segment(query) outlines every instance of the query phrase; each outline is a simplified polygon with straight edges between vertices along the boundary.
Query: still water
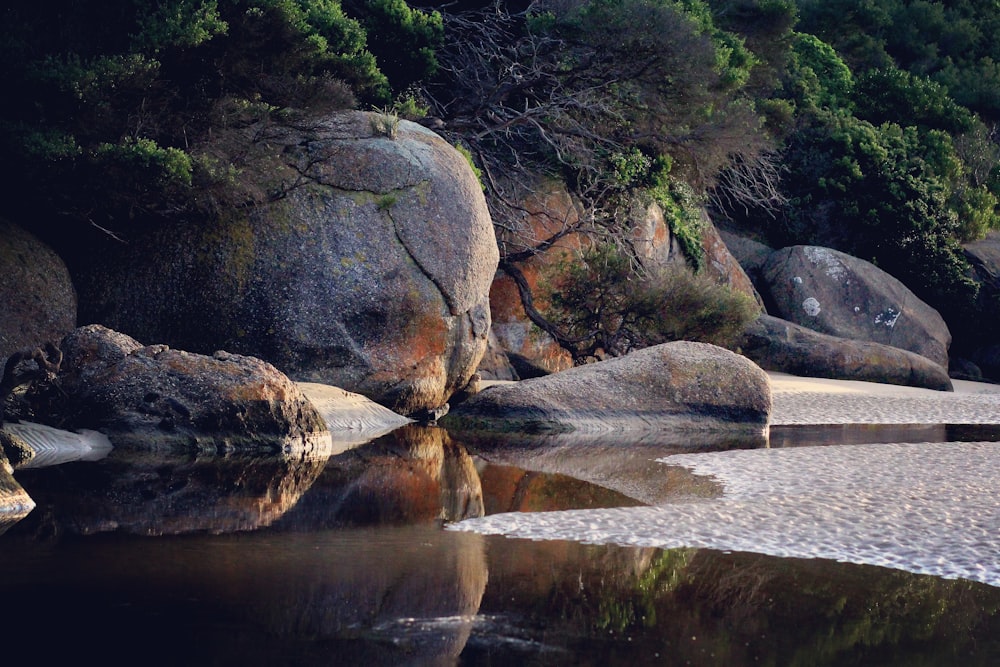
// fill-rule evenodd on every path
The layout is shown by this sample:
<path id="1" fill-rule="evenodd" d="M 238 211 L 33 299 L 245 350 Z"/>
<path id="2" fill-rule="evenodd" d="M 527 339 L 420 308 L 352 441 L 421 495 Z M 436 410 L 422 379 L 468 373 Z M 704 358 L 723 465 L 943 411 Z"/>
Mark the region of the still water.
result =
<path id="1" fill-rule="evenodd" d="M 0 595 L 5 609 L 5 656 L 22 656 L 26 664 L 233 665 L 993 665 L 1000 664 L 1000 587 L 994 586 L 998 519 L 991 474 L 976 475 L 1000 450 L 996 429 L 945 427 L 773 427 L 769 442 L 530 439 L 506 441 L 454 436 L 438 428 L 410 426 L 322 461 L 282 457 L 212 457 L 112 451 L 106 459 L 15 471 L 38 507 L 0 535 Z M 796 556 L 793 546 L 825 541 L 832 551 Z M 937 477 L 901 475 L 909 470 L 939 470 Z M 878 555 L 868 564 L 851 549 Z M 726 539 L 747 534 L 734 548 Z"/>

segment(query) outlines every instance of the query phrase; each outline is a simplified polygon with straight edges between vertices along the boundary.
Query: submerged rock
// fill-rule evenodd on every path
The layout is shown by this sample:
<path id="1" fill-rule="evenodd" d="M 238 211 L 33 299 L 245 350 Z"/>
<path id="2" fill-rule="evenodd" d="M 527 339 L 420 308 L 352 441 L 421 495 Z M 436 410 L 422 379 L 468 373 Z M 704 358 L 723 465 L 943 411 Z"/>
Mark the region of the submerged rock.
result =
<path id="1" fill-rule="evenodd" d="M 921 355 L 898 348 L 867 341 L 851 340 L 819 333 L 808 328 L 767 315 L 761 315 L 745 332 L 741 347 L 744 354 L 765 369 L 810 377 L 865 381 L 951 391 L 953 387 L 946 369 Z"/>
<path id="2" fill-rule="evenodd" d="M 441 422 L 444 426 L 461 430 L 556 432 L 640 431 L 662 429 L 681 431 L 722 431 L 758 433 L 767 428 L 771 404 L 770 386 L 766 373 L 746 358 L 716 346 L 691 342 L 674 342 L 643 349 L 622 357 L 578 367 L 548 376 L 489 387 L 455 407 Z"/>

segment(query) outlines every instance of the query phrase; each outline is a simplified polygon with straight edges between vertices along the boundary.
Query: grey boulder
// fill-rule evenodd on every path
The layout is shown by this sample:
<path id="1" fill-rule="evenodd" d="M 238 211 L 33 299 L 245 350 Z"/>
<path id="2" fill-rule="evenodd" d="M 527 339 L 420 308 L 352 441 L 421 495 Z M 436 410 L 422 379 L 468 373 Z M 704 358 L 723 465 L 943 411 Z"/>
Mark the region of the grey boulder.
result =
<path id="1" fill-rule="evenodd" d="M 877 343 L 915 352 L 947 369 L 951 335 L 947 325 L 938 312 L 921 300 L 900 281 L 868 262 L 835 250 L 816 246 L 793 246 L 773 252 L 763 268 L 761 291 L 769 314 L 824 334 L 853 340 Z"/>
<path id="2" fill-rule="evenodd" d="M 717 346 L 691 342 L 673 342 L 642 349 L 621 357 L 515 383 L 490 386 L 456 407 L 439 422 L 446 427 L 474 431 L 590 432 L 670 430 L 677 431 L 720 431 L 759 434 L 767 428 L 771 406 L 770 384 L 766 373 L 746 358 Z"/>

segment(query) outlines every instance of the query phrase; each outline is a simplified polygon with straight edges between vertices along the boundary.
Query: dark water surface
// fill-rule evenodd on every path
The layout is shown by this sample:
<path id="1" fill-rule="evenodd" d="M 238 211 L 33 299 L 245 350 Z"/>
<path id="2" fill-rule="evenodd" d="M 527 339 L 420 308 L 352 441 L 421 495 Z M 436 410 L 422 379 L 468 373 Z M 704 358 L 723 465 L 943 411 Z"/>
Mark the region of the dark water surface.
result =
<path id="1" fill-rule="evenodd" d="M 0 594 L 5 612 L 4 665 L 18 655 L 29 665 L 510 665 L 1000 665 L 1000 588 L 871 566 L 700 549 L 669 549 L 590 545 L 558 540 L 532 541 L 446 530 L 446 523 L 493 513 L 630 506 L 717 496 L 718 485 L 654 460 L 671 453 L 762 446 L 761 442 L 488 441 L 456 438 L 437 428 L 408 427 L 324 461 L 289 458 L 204 457 L 113 452 L 105 460 L 19 470 L 14 475 L 38 504 L 33 512 L 0 535 Z M 774 427 L 771 447 L 897 442 L 996 441 L 996 429 L 942 427 Z"/>

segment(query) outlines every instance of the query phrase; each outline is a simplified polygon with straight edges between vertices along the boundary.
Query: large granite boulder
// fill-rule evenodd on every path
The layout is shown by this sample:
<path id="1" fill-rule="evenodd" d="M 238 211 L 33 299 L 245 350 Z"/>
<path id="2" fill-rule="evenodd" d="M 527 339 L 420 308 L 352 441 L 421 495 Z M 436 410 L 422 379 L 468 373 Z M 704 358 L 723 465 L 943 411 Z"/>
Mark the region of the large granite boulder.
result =
<path id="1" fill-rule="evenodd" d="M 835 250 L 813 246 L 793 246 L 774 252 L 763 267 L 761 291 L 769 314 L 824 334 L 860 341 L 868 341 L 915 352 L 947 369 L 951 336 L 948 327 L 939 313 L 917 297 L 901 282 L 870 263 Z"/>
<path id="2" fill-rule="evenodd" d="M 77 298 L 67 267 L 55 252 L 36 237 L 10 222 L 0 220 L 0 371 L 11 353 L 27 348 L 38 346 L 47 341 L 57 341 L 76 326 Z"/>
<path id="3" fill-rule="evenodd" d="M 261 187 L 274 193 L 268 203 L 211 222 L 176 226 L 144 235 L 80 271 L 81 319 L 100 323 L 142 340 L 157 340 L 178 348 L 207 354 L 219 348 L 266 359 L 294 379 L 333 385 L 365 395 L 405 415 L 440 406 L 468 382 L 485 350 L 490 321 L 488 293 L 498 262 L 498 250 L 482 189 L 465 158 L 439 136 L 417 124 L 401 121 L 393 137 L 379 131 L 374 114 L 350 112 L 319 119 L 307 127 L 268 127 L 267 146 L 282 157 Z M 261 145 L 251 134 L 261 128 L 249 128 L 247 145 Z"/>
<path id="4" fill-rule="evenodd" d="M 826 335 L 772 316 L 763 315 L 748 327 L 741 344 L 741 351 L 764 369 L 811 377 L 874 382 L 949 391 L 953 388 L 946 369 L 921 355 L 894 347 L 868 341 L 852 340 Z"/>
<path id="5" fill-rule="evenodd" d="M 460 404 L 441 420 L 442 425 L 460 430 L 588 432 L 669 430 L 674 431 L 717 431 L 758 434 L 767 428 L 771 405 L 770 385 L 766 374 L 748 359 L 716 346 L 691 342 L 673 342 L 646 348 L 615 359 L 577 367 L 548 376 L 489 387 Z"/>
<path id="6" fill-rule="evenodd" d="M 144 346 L 128 337 L 96 324 L 73 331 L 62 340 L 63 368 L 56 382 L 57 386 L 38 399 L 38 408 L 51 421 L 57 419 L 64 428 L 98 430 L 108 435 L 114 445 L 151 449 L 180 446 L 229 450 L 253 448 L 313 450 L 322 445 L 322 437 L 330 438 L 322 418 L 294 383 L 269 364 L 256 358 L 221 352 L 208 356 L 172 349 L 164 345 Z"/>

